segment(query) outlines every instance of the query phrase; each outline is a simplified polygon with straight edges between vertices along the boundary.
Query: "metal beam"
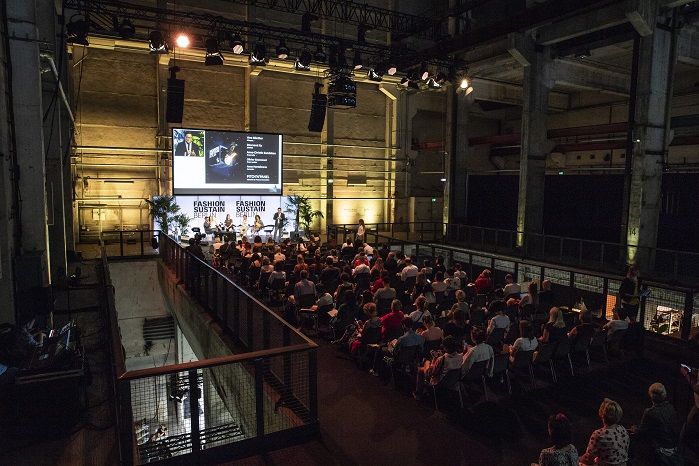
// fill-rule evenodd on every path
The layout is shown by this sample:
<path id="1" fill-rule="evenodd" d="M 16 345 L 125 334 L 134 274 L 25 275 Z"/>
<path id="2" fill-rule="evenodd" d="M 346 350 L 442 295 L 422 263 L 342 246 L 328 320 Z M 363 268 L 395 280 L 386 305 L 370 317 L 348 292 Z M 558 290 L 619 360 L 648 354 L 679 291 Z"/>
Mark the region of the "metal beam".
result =
<path id="1" fill-rule="evenodd" d="M 677 59 L 681 62 L 692 65 L 699 66 L 699 28 L 694 26 L 686 25 L 681 30 L 678 38 L 677 51 L 678 56 Z"/>
<path id="2" fill-rule="evenodd" d="M 611 94 L 628 96 L 630 92 L 630 78 L 622 74 L 600 69 L 590 65 L 557 59 L 555 66 L 555 79 L 557 83 L 579 88 L 593 90 Z"/>
<path id="3" fill-rule="evenodd" d="M 587 13 L 542 27 L 537 30 L 536 38 L 538 43 L 544 45 L 550 45 L 594 32 L 602 30 L 628 22 L 629 20 L 625 14 L 625 3 L 621 3 L 590 11 Z"/>
<path id="4" fill-rule="evenodd" d="M 502 82 L 486 79 L 474 77 L 472 80 L 474 84 L 474 90 L 473 92 L 475 100 L 496 102 L 513 105 L 521 106 L 523 101 L 523 92 L 521 84 Z M 558 92 L 549 92 L 549 109 L 556 111 L 564 111 L 570 109 L 570 95 Z"/>

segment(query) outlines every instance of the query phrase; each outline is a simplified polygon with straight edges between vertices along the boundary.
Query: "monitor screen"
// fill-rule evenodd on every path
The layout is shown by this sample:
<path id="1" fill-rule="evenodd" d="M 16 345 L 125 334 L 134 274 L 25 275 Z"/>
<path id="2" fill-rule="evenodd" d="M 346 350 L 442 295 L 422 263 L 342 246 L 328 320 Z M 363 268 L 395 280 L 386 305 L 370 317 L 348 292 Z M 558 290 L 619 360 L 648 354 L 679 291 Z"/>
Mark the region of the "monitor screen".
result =
<path id="1" fill-rule="evenodd" d="M 173 194 L 220 195 L 230 194 L 245 195 L 282 195 L 282 138 L 281 134 L 256 133 L 195 129 L 172 128 Z"/>

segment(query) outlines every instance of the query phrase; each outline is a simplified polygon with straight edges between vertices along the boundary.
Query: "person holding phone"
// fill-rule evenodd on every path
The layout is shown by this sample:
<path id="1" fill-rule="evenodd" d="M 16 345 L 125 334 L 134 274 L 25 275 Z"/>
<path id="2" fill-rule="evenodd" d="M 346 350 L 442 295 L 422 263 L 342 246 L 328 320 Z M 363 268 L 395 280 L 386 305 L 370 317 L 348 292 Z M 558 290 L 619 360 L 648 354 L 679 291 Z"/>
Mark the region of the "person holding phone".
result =
<path id="1" fill-rule="evenodd" d="M 462 359 L 459 349 L 460 345 L 454 337 L 450 336 L 444 339 L 443 345 L 443 350 L 435 351 L 431 351 L 432 360 L 426 360 L 422 367 L 418 368 L 416 383 L 416 388 L 413 394 L 414 398 L 418 400 L 422 397 L 426 383 L 432 386 L 437 385 L 446 375 L 451 370 L 461 369 Z"/>
<path id="2" fill-rule="evenodd" d="M 629 265 L 626 276 L 622 281 L 619 288 L 619 295 L 621 299 L 622 306 L 626 311 L 629 319 L 635 322 L 637 319 L 640 302 L 640 279 L 639 281 L 640 271 L 636 265 Z"/>

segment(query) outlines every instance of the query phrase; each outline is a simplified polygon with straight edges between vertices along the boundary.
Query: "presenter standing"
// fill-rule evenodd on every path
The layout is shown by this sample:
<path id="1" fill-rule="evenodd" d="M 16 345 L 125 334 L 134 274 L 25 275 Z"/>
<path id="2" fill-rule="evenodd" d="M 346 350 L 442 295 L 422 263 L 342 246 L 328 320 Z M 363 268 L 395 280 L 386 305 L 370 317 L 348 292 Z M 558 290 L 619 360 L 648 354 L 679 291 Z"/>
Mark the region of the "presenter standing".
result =
<path id="1" fill-rule="evenodd" d="M 365 231 L 365 226 L 364 221 L 363 219 L 359 219 L 359 223 L 357 231 L 355 240 L 358 241 L 364 241 Z"/>
<path id="2" fill-rule="evenodd" d="M 202 156 L 201 148 L 200 145 L 194 142 L 192 133 L 188 131 L 185 135 L 185 140 L 178 144 L 175 150 L 175 156 L 192 156 L 197 157 Z"/>
<path id="3" fill-rule="evenodd" d="M 281 241 L 282 231 L 284 224 L 286 220 L 285 216 L 282 211 L 281 207 L 279 207 L 273 217 L 274 223 L 273 238 L 275 242 Z"/>

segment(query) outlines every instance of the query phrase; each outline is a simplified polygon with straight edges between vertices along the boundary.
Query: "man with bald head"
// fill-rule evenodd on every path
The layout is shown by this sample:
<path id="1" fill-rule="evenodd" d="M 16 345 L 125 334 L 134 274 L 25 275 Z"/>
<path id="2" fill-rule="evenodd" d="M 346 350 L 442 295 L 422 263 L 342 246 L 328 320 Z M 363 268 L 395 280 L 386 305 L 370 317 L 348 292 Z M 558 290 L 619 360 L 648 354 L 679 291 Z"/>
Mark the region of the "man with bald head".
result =
<path id="1" fill-rule="evenodd" d="M 637 457 L 651 461 L 651 464 L 664 465 L 682 464 L 679 458 L 678 446 L 679 434 L 678 428 L 679 422 L 677 414 L 673 406 L 667 400 L 667 392 L 665 386 L 661 383 L 652 383 L 649 388 L 648 393 L 652 403 L 652 407 L 645 409 L 640 425 L 632 427 L 629 431 L 633 437 L 633 445 L 632 450 L 637 450 Z"/>

